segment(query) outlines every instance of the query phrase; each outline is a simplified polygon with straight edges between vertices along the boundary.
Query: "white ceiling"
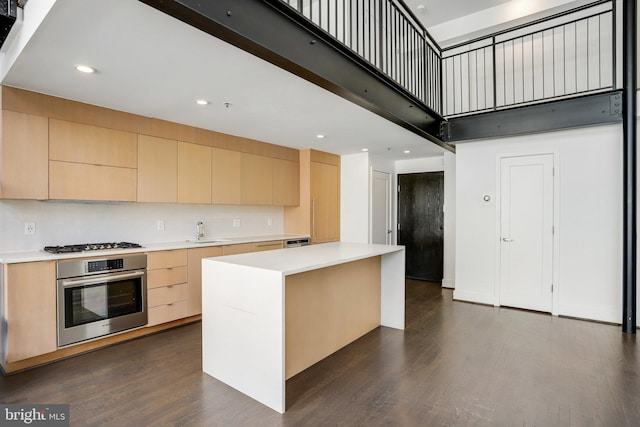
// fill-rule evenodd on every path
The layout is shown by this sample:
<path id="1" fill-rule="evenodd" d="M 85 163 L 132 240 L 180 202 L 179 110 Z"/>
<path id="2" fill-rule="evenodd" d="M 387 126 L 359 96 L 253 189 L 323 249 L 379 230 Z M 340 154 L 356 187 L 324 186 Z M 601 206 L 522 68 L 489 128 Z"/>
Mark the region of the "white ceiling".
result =
<path id="1" fill-rule="evenodd" d="M 296 148 L 314 148 L 342 155 L 358 153 L 365 147 L 373 154 L 393 160 L 441 155 L 444 149 L 368 111 L 308 82 L 134 0 L 54 0 L 55 4 L 4 78 L 3 84 L 105 107 Z M 500 3 L 505 0 L 448 0 L 436 15 L 435 1 L 425 0 L 430 23 Z M 93 75 L 82 75 L 73 68 L 77 64 L 89 64 L 99 71 Z M 203 107 L 195 104 L 195 99 L 209 99 L 210 104 Z M 29 13 L 30 5 L 41 0 L 32 0 L 26 5 L 25 14 Z M 317 133 L 326 135 L 325 140 L 316 139 Z"/>

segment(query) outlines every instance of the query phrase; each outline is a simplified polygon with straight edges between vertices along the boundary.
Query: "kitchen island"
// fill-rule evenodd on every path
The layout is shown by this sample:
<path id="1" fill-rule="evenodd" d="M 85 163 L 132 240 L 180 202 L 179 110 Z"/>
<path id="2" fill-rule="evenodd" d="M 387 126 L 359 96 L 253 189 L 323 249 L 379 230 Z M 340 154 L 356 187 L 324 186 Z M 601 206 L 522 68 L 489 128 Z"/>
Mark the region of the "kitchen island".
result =
<path id="1" fill-rule="evenodd" d="M 286 410 L 285 393 L 286 380 L 379 326 L 404 329 L 404 247 L 336 242 L 288 249 L 202 259 L 202 309 L 203 371 L 282 414 Z"/>

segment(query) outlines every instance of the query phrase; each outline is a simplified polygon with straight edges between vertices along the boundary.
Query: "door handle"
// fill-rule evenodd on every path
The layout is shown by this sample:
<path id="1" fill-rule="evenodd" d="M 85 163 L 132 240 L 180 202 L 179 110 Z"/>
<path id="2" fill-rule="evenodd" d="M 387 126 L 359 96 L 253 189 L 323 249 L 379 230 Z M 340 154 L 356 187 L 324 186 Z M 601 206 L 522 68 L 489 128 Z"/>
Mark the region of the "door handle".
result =
<path id="1" fill-rule="evenodd" d="M 505 242 L 513 242 L 514 240 L 510 238 L 503 238 L 501 239 Z"/>

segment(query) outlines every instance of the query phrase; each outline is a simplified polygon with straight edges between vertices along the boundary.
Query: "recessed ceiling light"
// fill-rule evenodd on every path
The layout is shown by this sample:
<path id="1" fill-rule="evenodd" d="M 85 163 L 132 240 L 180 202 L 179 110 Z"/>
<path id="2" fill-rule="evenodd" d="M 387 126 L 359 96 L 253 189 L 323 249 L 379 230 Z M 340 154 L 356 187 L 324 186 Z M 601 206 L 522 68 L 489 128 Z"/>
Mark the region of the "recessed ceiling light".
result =
<path id="1" fill-rule="evenodd" d="M 410 154 L 412 152 L 409 150 L 404 150 L 405 155 L 406 154 Z"/>
<path id="2" fill-rule="evenodd" d="M 92 67 L 85 65 L 76 65 L 75 68 L 77 71 L 88 74 L 95 73 L 96 71 L 96 69 Z"/>
<path id="3" fill-rule="evenodd" d="M 369 151 L 368 148 L 364 148 L 360 151 L 364 152 L 368 152 Z"/>
<path id="4" fill-rule="evenodd" d="M 315 136 L 319 139 L 324 139 L 325 137 L 325 135 L 321 134 L 319 134 Z"/>
<path id="5" fill-rule="evenodd" d="M 197 99 L 195 102 L 199 105 L 206 105 L 210 103 L 206 100 L 202 99 Z"/>

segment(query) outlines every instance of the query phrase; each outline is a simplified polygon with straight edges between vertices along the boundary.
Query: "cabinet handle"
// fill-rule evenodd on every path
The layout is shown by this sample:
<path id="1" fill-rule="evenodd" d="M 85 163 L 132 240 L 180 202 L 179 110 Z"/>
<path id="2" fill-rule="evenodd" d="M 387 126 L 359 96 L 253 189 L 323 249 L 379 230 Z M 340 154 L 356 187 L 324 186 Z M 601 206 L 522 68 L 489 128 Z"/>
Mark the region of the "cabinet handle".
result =
<path id="1" fill-rule="evenodd" d="M 315 198 L 312 198 L 312 229 L 311 231 L 312 239 L 315 235 Z"/>
<path id="2" fill-rule="evenodd" d="M 267 247 L 274 246 L 278 246 L 282 243 L 272 243 L 268 244 L 258 244 L 255 246 L 260 247 Z"/>

